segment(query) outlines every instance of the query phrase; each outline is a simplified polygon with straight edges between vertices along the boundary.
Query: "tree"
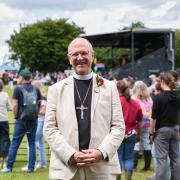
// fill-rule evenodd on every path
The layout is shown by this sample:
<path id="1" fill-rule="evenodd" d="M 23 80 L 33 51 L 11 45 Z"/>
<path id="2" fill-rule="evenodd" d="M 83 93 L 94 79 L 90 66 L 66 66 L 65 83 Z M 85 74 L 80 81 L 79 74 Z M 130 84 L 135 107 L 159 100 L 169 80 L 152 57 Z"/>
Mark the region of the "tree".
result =
<path id="1" fill-rule="evenodd" d="M 120 48 L 104 47 L 99 47 L 101 48 L 96 47 L 95 50 L 96 54 L 97 62 L 101 62 L 105 63 L 107 69 L 109 69 L 121 66 L 122 61 L 122 57 L 123 58 L 127 59 L 127 62 L 129 58 L 130 60 L 130 49 L 126 48 Z"/>
<path id="2" fill-rule="evenodd" d="M 180 30 L 177 30 L 175 33 L 175 54 L 176 68 L 180 68 Z"/>
<path id="3" fill-rule="evenodd" d="M 127 30 L 137 28 L 146 28 L 143 22 L 139 21 L 134 21 L 136 22 L 132 22 L 130 26 L 124 26 L 122 30 Z"/>
<path id="4" fill-rule="evenodd" d="M 14 31 L 14 33 L 7 42 L 9 46 L 12 53 L 12 59 L 19 60 L 21 61 L 21 67 L 29 67 L 33 71 L 38 70 L 42 72 L 63 70 L 68 68 L 67 53 L 67 49 L 68 45 L 71 40 L 79 35 L 84 33 L 83 27 L 79 27 L 73 23 L 71 24 L 67 22 L 67 19 L 63 19 L 53 20 L 48 18 L 44 20 L 36 22 L 37 23 L 27 25 L 23 27 L 20 27 L 20 32 Z"/>

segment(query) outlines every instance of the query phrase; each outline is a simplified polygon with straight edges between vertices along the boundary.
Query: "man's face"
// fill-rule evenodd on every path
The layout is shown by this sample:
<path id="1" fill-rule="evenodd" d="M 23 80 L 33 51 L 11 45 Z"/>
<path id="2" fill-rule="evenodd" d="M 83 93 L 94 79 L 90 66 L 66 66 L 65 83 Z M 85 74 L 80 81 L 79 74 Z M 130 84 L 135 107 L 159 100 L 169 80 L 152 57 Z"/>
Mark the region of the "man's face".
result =
<path id="1" fill-rule="evenodd" d="M 23 77 L 21 76 L 19 76 L 17 80 L 17 84 L 21 84 L 23 80 Z"/>
<path id="2" fill-rule="evenodd" d="M 160 83 L 162 90 L 164 90 L 164 86 L 165 84 L 163 80 L 161 80 Z"/>
<path id="3" fill-rule="evenodd" d="M 86 75 L 90 73 L 91 71 L 91 67 L 94 56 L 94 54 L 90 48 L 88 44 L 85 40 L 76 40 L 71 46 L 69 54 L 69 61 L 72 66 L 77 74 L 82 75 Z"/>

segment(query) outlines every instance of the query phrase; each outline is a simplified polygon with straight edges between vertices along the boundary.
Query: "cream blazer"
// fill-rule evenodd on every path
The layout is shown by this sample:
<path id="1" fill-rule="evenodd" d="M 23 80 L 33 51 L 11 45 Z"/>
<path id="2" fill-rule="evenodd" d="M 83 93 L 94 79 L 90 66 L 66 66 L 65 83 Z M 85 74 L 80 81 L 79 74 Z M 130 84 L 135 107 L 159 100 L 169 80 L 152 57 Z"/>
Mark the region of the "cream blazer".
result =
<path id="1" fill-rule="evenodd" d="M 71 76 L 49 87 L 47 101 L 47 106 L 45 118 L 44 129 L 43 128 L 44 135 L 51 149 L 50 167 L 50 171 L 49 176 L 53 179 L 57 179 L 68 180 L 72 178 L 76 172 L 77 167 L 73 165 L 69 165 L 69 161 L 71 156 L 77 151 L 79 151 L 78 127 L 74 103 L 74 89 L 73 76 Z M 123 115 L 119 97 L 117 89 L 115 83 L 104 79 L 104 84 L 98 87 L 96 80 L 96 74 L 93 74 L 92 96 L 91 109 L 91 136 L 90 141 L 89 148 L 97 148 L 103 150 L 106 154 L 108 158 L 97 163 L 89 167 L 91 171 L 95 172 L 104 173 L 120 174 L 121 172 L 117 154 L 117 150 L 121 143 L 124 137 L 124 133 L 125 129 Z"/>

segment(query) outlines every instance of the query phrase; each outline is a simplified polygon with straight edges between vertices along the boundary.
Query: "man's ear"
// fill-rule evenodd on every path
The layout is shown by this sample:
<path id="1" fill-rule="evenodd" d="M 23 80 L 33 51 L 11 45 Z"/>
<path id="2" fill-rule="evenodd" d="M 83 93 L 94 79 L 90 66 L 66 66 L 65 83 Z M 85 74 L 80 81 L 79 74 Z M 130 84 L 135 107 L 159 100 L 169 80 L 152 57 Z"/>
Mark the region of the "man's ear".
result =
<path id="1" fill-rule="evenodd" d="M 96 54 L 94 50 L 92 53 L 92 59 L 94 62 L 95 57 L 96 59 Z"/>
<path id="2" fill-rule="evenodd" d="M 67 57 L 70 64 L 71 66 L 72 64 L 72 63 L 70 59 L 70 58 L 69 54 Z"/>

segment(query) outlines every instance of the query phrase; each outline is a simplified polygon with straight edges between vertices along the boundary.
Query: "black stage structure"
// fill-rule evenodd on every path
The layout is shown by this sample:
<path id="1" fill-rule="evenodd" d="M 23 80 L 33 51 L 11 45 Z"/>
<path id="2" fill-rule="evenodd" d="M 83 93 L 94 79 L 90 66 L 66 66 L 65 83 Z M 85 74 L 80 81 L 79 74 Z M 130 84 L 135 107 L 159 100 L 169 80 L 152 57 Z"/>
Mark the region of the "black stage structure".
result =
<path id="1" fill-rule="evenodd" d="M 158 74 L 163 71 L 174 70 L 174 39 L 175 31 L 171 29 L 141 29 L 134 29 L 104 34 L 90 35 L 82 36 L 87 39 L 92 43 L 93 47 L 112 47 L 112 57 L 113 55 L 113 48 L 131 48 L 131 62 L 120 67 L 118 67 L 112 72 L 117 79 L 121 79 L 130 75 L 131 75 L 137 79 L 141 79 L 142 80 L 147 81 L 150 74 Z"/>

